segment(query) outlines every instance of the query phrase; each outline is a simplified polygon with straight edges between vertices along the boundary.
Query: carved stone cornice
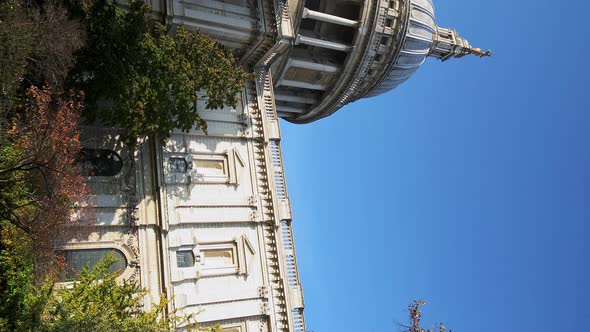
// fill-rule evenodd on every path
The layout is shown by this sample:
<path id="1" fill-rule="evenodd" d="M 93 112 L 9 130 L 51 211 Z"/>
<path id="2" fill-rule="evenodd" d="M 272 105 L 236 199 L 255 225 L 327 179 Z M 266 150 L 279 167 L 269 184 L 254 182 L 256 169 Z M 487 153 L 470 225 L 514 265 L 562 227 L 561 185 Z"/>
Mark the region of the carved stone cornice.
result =
<path id="1" fill-rule="evenodd" d="M 271 330 L 275 331 L 304 331 L 302 308 L 302 300 L 296 315 L 290 296 L 291 292 L 288 282 L 290 280 L 289 273 L 294 274 L 287 267 L 285 254 L 280 246 L 284 241 L 280 233 L 282 205 L 288 205 L 283 177 L 279 143 L 280 137 L 278 133 L 278 120 L 272 92 L 272 85 L 270 73 L 261 65 L 256 72 L 256 86 L 251 85 L 248 89 L 251 94 L 252 100 L 256 101 L 256 105 L 251 105 L 252 130 L 257 178 L 257 188 L 261 202 L 261 212 L 263 220 L 263 225 L 265 256 L 269 285 L 269 304 L 267 313 L 275 316 L 270 320 L 276 324 Z M 290 252 L 290 257 L 294 257 L 294 252 Z"/>

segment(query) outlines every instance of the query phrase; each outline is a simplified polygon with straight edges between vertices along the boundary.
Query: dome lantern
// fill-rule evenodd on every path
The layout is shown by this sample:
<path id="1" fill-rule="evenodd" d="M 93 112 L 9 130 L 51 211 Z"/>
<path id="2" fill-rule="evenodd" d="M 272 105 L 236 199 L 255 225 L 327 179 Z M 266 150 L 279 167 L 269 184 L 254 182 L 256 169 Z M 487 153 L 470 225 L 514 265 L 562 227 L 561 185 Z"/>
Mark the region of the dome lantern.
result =
<path id="1" fill-rule="evenodd" d="M 481 57 L 487 56 L 491 56 L 491 50 L 483 51 L 479 48 L 473 48 L 466 39 L 462 37 L 455 31 L 451 29 L 436 27 L 436 32 L 429 56 L 439 59 L 443 62 L 453 57 L 458 58 L 471 54 Z"/>

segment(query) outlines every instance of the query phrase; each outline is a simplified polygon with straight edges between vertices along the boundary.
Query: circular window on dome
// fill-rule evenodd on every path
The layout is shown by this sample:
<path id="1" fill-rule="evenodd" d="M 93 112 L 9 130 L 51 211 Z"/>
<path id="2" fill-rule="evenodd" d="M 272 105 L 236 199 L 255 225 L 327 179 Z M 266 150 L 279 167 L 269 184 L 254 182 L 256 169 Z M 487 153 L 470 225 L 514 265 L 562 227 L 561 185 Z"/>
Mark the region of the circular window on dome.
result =
<path id="1" fill-rule="evenodd" d="M 85 148 L 81 150 L 77 163 L 80 167 L 82 176 L 114 176 L 120 172 L 123 166 L 123 162 L 119 154 L 109 149 L 97 149 Z"/>
<path id="2" fill-rule="evenodd" d="M 68 249 L 61 251 L 67 265 L 65 270 L 61 277 L 61 281 L 70 281 L 76 278 L 79 273 L 86 266 L 91 269 L 102 259 L 106 258 L 110 254 L 114 260 L 114 263 L 109 266 L 109 273 L 122 273 L 127 266 L 127 260 L 124 254 L 119 250 L 112 248 L 93 248 L 91 249 Z"/>

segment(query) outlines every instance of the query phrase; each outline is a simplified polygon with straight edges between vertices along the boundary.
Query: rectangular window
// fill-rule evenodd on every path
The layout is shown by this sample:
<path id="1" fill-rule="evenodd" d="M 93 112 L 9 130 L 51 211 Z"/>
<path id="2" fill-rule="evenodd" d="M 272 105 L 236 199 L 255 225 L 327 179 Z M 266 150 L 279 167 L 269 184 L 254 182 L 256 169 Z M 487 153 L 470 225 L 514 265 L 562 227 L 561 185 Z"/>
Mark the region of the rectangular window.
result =
<path id="1" fill-rule="evenodd" d="M 215 321 L 211 322 L 207 322 L 200 326 L 210 328 L 216 325 L 221 325 L 219 330 L 215 330 L 215 331 L 224 332 L 248 332 L 247 327 L 245 322 L 235 323 L 236 322 L 226 324 L 222 321 Z"/>
<path id="2" fill-rule="evenodd" d="M 164 183 L 169 184 L 227 184 L 238 185 L 238 174 L 243 171 L 245 165 L 235 148 L 231 150 L 222 152 L 214 152 L 172 153 L 164 155 Z"/>
<path id="3" fill-rule="evenodd" d="M 230 275 L 239 273 L 239 260 L 236 242 L 224 242 L 226 243 L 204 244 L 199 245 L 200 271 L 201 275 L 206 276 Z"/>
<path id="4" fill-rule="evenodd" d="M 230 165 L 227 152 L 222 154 L 193 154 L 191 155 L 193 167 L 193 171 L 191 172 L 191 176 L 194 183 L 230 183 L 231 176 Z"/>
<path id="5" fill-rule="evenodd" d="M 222 328 L 221 332 L 242 332 L 242 331 L 241 327 L 238 326 L 234 327 Z"/>
<path id="6" fill-rule="evenodd" d="M 225 242 L 203 243 L 198 245 L 198 255 L 197 259 L 200 276 L 216 276 L 236 274 L 247 275 L 251 272 L 252 264 L 256 254 L 253 246 L 246 237 L 243 235 L 232 241 Z"/>
<path id="7" fill-rule="evenodd" d="M 194 161 L 196 168 L 197 173 L 207 177 L 220 177 L 227 178 L 227 164 L 225 159 L 218 160 L 216 159 L 195 159 Z"/>
<path id="8" fill-rule="evenodd" d="M 236 266 L 235 253 L 235 248 L 226 248 L 222 249 L 211 249 L 203 250 L 202 263 L 205 268 L 219 268 L 234 267 Z"/>

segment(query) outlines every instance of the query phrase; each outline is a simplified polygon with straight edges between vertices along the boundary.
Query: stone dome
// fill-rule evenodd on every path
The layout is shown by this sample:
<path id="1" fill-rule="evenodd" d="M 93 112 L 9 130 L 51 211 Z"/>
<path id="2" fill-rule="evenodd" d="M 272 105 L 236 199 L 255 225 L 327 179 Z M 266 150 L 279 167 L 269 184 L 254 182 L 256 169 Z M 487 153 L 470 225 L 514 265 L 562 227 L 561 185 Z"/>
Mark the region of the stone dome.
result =
<path id="1" fill-rule="evenodd" d="M 308 123 L 330 115 L 346 104 L 362 98 L 376 96 L 395 88 L 412 76 L 424 62 L 428 55 L 444 61 L 452 57 L 461 57 L 467 54 L 482 56 L 491 54 L 471 47 L 468 42 L 452 30 L 438 27 L 435 22 L 434 7 L 431 0 L 307 0 L 295 30 L 296 36 L 292 46 L 270 69 L 273 73 L 276 108 L 279 116 L 288 121 L 296 123 Z"/>
<path id="2" fill-rule="evenodd" d="M 406 29 L 401 46 L 396 57 L 394 57 L 389 65 L 383 68 L 383 76 L 367 93 L 364 97 L 370 97 L 379 95 L 395 88 L 412 76 L 424 62 L 431 49 L 436 31 L 434 8 L 431 0 L 411 0 L 409 9 Z"/>

